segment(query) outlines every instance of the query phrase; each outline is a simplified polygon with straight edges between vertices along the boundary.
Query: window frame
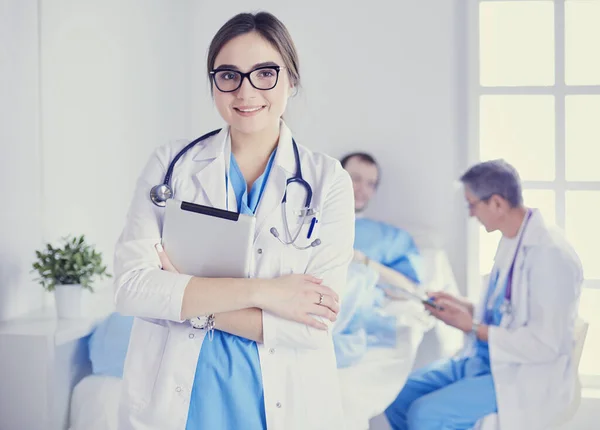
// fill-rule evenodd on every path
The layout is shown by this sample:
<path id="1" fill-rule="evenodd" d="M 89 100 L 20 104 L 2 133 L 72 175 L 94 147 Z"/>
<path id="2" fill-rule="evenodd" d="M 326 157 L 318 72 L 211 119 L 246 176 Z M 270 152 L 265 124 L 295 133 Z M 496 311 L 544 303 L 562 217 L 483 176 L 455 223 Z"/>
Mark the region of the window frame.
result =
<path id="1" fill-rule="evenodd" d="M 565 160 L 566 148 L 566 97 L 573 95 L 600 95 L 600 85 L 565 85 L 565 3 L 571 0 L 554 0 L 554 52 L 555 56 L 554 67 L 555 81 L 553 86 L 519 86 L 485 87 L 480 84 L 479 65 L 479 7 L 481 3 L 523 1 L 521 0 L 476 0 L 467 2 L 467 88 L 468 136 L 467 161 L 470 166 L 480 161 L 479 129 L 480 97 L 488 95 L 554 95 L 555 107 L 555 179 L 551 181 L 523 181 L 523 190 L 552 190 L 555 194 L 556 225 L 564 230 L 566 219 L 566 192 L 573 190 L 585 190 L 600 191 L 600 181 L 567 181 Z M 480 230 L 478 223 L 468 223 L 467 234 L 467 275 L 467 295 L 471 300 L 478 301 L 482 287 L 482 274 L 480 270 L 480 252 L 479 248 Z M 600 388 L 600 366 L 597 374 L 580 374 L 582 385 L 586 388 Z M 600 289 L 600 279 L 585 279 L 583 289 Z M 530 0 L 534 1 L 549 1 L 547 0 Z"/>

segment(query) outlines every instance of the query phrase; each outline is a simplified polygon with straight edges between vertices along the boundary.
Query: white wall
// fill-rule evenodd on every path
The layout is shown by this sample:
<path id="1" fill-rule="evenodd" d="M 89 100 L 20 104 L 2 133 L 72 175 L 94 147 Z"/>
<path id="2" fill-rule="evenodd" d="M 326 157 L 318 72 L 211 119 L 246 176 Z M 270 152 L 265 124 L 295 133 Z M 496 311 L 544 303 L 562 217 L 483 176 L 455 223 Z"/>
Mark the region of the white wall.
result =
<path id="1" fill-rule="evenodd" d="M 299 96 L 291 101 L 286 118 L 299 142 L 337 157 L 352 150 L 368 150 L 382 163 L 383 181 L 379 192 L 369 211 L 370 215 L 412 230 L 425 229 L 433 232 L 447 249 L 461 286 L 465 275 L 464 201 L 453 187 L 467 157 L 456 148 L 465 144 L 464 128 L 463 61 L 464 52 L 461 22 L 464 8 L 461 1 L 433 0 L 414 2 L 392 2 L 376 0 L 354 4 L 311 0 L 298 2 L 232 0 L 227 2 L 195 2 L 192 15 L 193 48 L 192 105 L 190 122 L 195 136 L 222 125 L 211 101 L 205 70 L 206 52 L 213 35 L 224 22 L 236 13 L 263 10 L 274 13 L 286 24 L 299 50 L 303 88 Z"/>
<path id="2" fill-rule="evenodd" d="M 154 147 L 187 134 L 189 91 L 189 41 L 187 19 L 190 5 L 188 1 L 142 0 L 107 0 L 100 2 L 89 0 L 40 0 L 39 16 L 37 9 L 38 1 L 2 0 L 0 4 L 0 32 L 2 63 L 0 78 L 2 93 L 0 99 L 2 156 L 0 160 L 0 177 L 2 184 L 19 185 L 13 190 L 5 186 L 2 192 L 7 210 L 0 211 L 0 320 L 24 313 L 52 300 L 52 295 L 40 294 L 40 287 L 32 283 L 28 272 L 34 249 L 45 241 L 54 241 L 67 234 L 85 234 L 103 254 L 111 269 L 113 246 L 121 230 L 136 179 Z M 38 95 L 38 77 L 41 77 L 41 140 L 37 137 Z M 38 36 L 41 41 L 41 50 L 38 54 Z M 110 280 L 102 285 L 110 288 Z"/>
<path id="3" fill-rule="evenodd" d="M 44 175 L 45 237 L 52 239 L 71 233 L 84 233 L 112 258 L 112 248 L 120 232 L 137 177 L 154 147 L 185 134 L 189 68 L 185 62 L 188 55 L 186 26 L 187 6 L 186 1 L 170 2 L 162 0 L 108 1 L 48 0 L 42 2 L 42 134 L 44 153 Z"/>
<path id="4" fill-rule="evenodd" d="M 39 307 L 42 303 L 42 291 L 33 281 L 29 272 L 34 255 L 33 250 L 40 244 L 42 237 L 41 186 L 41 162 L 38 124 L 39 108 L 38 25 L 37 0 L 24 0 L 20 1 L 0 0 L 0 183 L 2 187 L 2 208 L 0 212 L 0 320 L 7 319 L 24 312 L 30 307 Z"/>
<path id="5" fill-rule="evenodd" d="M 85 234 L 104 254 L 107 263 L 112 267 L 113 247 L 120 233 L 137 178 L 154 147 L 185 135 L 188 106 L 189 68 L 186 62 L 189 53 L 187 28 L 185 24 L 189 6 L 186 1 L 170 2 L 162 0 L 112 0 L 106 1 L 42 0 L 42 137 L 44 152 L 44 234 L 49 241 L 67 234 Z"/>
<path id="6" fill-rule="evenodd" d="M 412 230 L 430 229 L 448 250 L 459 281 L 464 281 L 465 254 L 463 202 L 451 186 L 464 166 L 464 115 L 462 2 L 441 0 L 392 3 L 376 0 L 354 6 L 312 0 L 300 3 L 283 3 L 275 0 L 217 2 L 149 0 L 106 1 L 46 0 L 34 1 L 1 0 L 0 21 L 2 52 L 0 109 L 2 114 L 0 176 L 4 184 L 19 183 L 18 189 L 2 191 L 12 205 L 0 214 L 0 320 L 40 307 L 45 296 L 28 274 L 34 248 L 67 234 L 86 234 L 102 253 L 112 269 L 112 250 L 122 226 L 137 175 L 154 147 L 174 138 L 197 136 L 222 124 L 209 95 L 205 69 L 206 50 L 215 31 L 235 13 L 261 8 L 273 12 L 288 25 L 300 53 L 304 89 L 290 104 L 287 118 L 299 142 L 338 157 L 351 150 L 368 149 L 380 160 L 384 173 L 381 189 L 369 211 L 370 215 Z"/>

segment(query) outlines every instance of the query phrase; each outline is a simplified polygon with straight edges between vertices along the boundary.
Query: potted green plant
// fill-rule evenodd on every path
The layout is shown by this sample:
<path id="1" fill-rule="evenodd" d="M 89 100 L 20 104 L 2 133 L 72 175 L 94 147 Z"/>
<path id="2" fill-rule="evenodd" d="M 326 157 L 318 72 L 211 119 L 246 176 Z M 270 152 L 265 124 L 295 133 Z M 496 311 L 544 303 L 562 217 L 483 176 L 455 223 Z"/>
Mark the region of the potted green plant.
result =
<path id="1" fill-rule="evenodd" d="M 36 251 L 36 260 L 33 264 L 33 271 L 40 275 L 36 279 L 44 289 L 55 294 L 58 318 L 77 318 L 81 316 L 81 293 L 84 288 L 93 293 L 92 281 L 105 277 L 111 277 L 102 261 L 102 254 L 96 251 L 94 247 L 86 242 L 84 235 L 80 236 L 72 238 L 70 236 L 62 238 L 62 246 L 56 247 L 49 243 L 46 245 L 45 249 Z"/>

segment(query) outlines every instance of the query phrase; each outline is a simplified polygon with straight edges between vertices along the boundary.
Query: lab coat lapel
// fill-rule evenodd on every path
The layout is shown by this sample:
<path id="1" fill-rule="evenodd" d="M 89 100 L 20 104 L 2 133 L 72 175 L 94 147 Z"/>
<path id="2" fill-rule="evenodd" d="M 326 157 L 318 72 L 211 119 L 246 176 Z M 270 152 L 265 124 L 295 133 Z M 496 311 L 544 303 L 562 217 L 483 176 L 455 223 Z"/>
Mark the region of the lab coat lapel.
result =
<path id="1" fill-rule="evenodd" d="M 286 188 L 287 179 L 293 175 L 295 163 L 295 159 L 292 144 L 292 138 L 291 133 L 283 121 L 281 120 L 279 141 L 275 157 L 271 171 L 267 179 L 267 183 L 258 205 L 256 213 L 256 224 L 255 241 L 262 232 L 271 228 L 271 224 L 267 223 L 268 219 L 273 215 L 280 215 L 282 201 Z M 294 206 L 288 195 L 287 213 L 289 222 L 291 222 L 293 215 L 292 213 Z M 285 240 L 285 233 L 282 231 L 278 231 L 281 238 Z"/>
<path id="2" fill-rule="evenodd" d="M 202 147 L 200 151 L 195 155 L 194 159 L 198 164 L 198 170 L 193 174 L 199 190 L 203 193 L 207 205 L 222 209 L 226 209 L 227 204 L 226 199 L 227 194 L 226 183 L 226 161 L 224 155 L 229 144 L 229 129 L 226 127 Z"/>
<path id="3" fill-rule="evenodd" d="M 274 165 L 267 180 L 267 184 L 265 188 L 256 212 L 256 224 L 255 241 L 265 228 L 270 229 L 270 224 L 266 224 L 271 215 L 274 215 L 279 213 L 281 209 L 281 203 L 285 190 L 285 185 L 287 180 L 286 173 L 280 166 L 276 166 Z M 284 240 L 283 232 L 279 231 L 280 237 Z"/>
<path id="4" fill-rule="evenodd" d="M 528 293 L 526 285 L 527 267 L 527 257 L 529 250 L 539 242 L 540 235 L 546 228 L 543 218 L 539 210 L 534 209 L 528 224 L 523 233 L 523 238 L 520 250 L 515 261 L 515 267 L 513 275 L 512 291 L 513 303 L 513 314 L 511 318 L 504 318 L 508 321 L 503 321 L 503 326 L 513 326 L 517 327 L 523 325 L 527 319 L 528 299 Z"/>

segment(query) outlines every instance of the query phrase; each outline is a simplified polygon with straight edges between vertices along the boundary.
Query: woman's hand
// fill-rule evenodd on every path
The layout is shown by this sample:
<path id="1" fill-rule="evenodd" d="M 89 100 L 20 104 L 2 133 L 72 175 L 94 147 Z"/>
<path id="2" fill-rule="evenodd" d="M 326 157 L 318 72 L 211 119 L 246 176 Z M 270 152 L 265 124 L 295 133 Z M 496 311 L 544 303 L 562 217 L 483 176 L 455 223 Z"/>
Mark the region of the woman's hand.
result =
<path id="1" fill-rule="evenodd" d="M 159 243 L 155 245 L 155 248 L 158 254 L 161 264 L 162 270 L 163 270 L 174 273 L 179 273 L 170 261 L 170 260 L 167 255 L 164 251 L 164 249 L 160 243 Z"/>
<path id="2" fill-rule="evenodd" d="M 309 275 L 292 274 L 266 281 L 264 289 L 259 293 L 258 302 L 259 307 L 282 318 L 302 323 L 317 329 L 327 330 L 328 326 L 317 320 L 313 315 L 320 316 L 335 322 L 340 308 L 338 295 L 330 288 L 321 284 L 322 280 Z"/>

